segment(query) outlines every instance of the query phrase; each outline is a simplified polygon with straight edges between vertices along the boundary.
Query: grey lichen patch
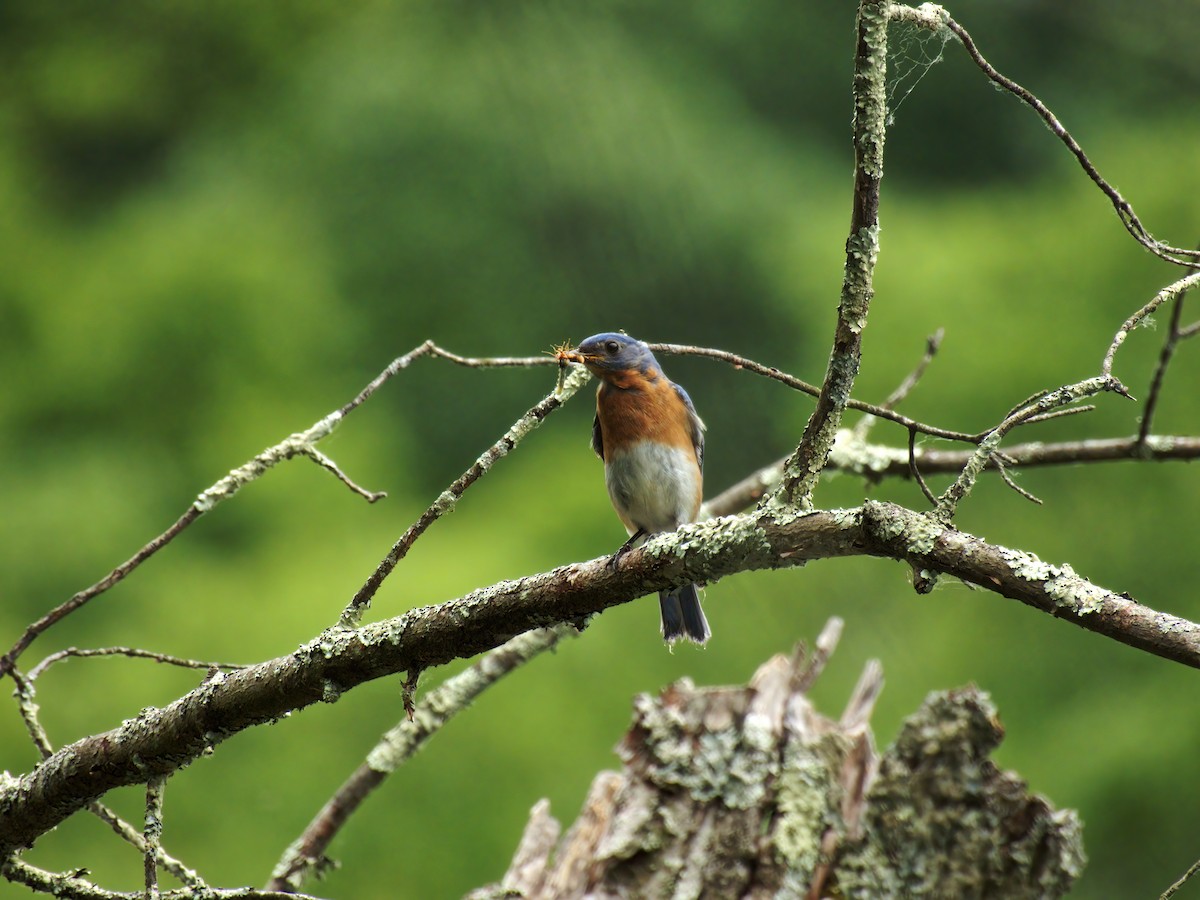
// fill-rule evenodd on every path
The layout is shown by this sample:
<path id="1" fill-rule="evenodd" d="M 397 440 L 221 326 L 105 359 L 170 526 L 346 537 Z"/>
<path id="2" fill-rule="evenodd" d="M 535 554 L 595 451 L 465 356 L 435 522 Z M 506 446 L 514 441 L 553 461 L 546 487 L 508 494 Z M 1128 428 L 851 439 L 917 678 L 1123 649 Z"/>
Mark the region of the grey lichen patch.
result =
<path id="1" fill-rule="evenodd" d="M 646 543 L 644 550 L 653 559 L 680 558 L 690 554 L 697 554 L 706 562 L 728 554 L 731 548 L 736 548 L 735 558 L 752 565 L 756 562 L 765 563 L 772 558 L 773 552 L 764 530 L 752 515 L 720 517 L 684 526 L 675 532 L 657 536 Z"/>
<path id="2" fill-rule="evenodd" d="M 329 679 L 323 679 L 321 683 L 322 691 L 321 702 L 330 704 L 335 703 L 340 699 L 342 692 L 342 688 L 339 684 Z"/>
<path id="3" fill-rule="evenodd" d="M 584 366 L 579 365 L 572 368 L 569 374 L 556 386 L 555 397 L 564 402 L 580 390 L 591 378 L 590 372 Z"/>
<path id="4" fill-rule="evenodd" d="M 1175 438 L 1171 436 L 1164 436 L 1148 435 L 1145 439 L 1144 443 L 1146 447 L 1155 452 L 1165 453 L 1173 450 L 1176 444 Z"/>
<path id="5" fill-rule="evenodd" d="M 819 861 L 822 836 L 835 817 L 830 803 L 837 794 L 832 776 L 825 762 L 813 753 L 788 753 L 788 761 L 779 778 L 777 799 L 778 815 L 771 838 L 777 851 L 803 883 Z"/>
<path id="6" fill-rule="evenodd" d="M 1081 616 L 1102 611 L 1104 602 L 1109 593 L 1075 574 L 1069 566 L 1063 566 L 1059 574 L 1046 582 L 1045 589 L 1048 595 L 1054 600 L 1057 607 L 1067 609 Z"/>
<path id="7" fill-rule="evenodd" d="M 220 480 L 198 495 L 193 504 L 199 512 L 208 512 L 220 502 L 230 497 L 247 484 L 261 476 L 267 469 L 284 457 L 281 444 L 271 448 L 239 467 L 232 470 Z"/>
<path id="8" fill-rule="evenodd" d="M 763 803 L 767 793 L 767 784 L 778 769 L 775 757 L 760 747 L 752 746 L 750 742 L 744 740 L 731 757 L 728 769 L 728 778 L 720 796 L 725 805 L 733 809 L 753 809 Z"/>
<path id="9" fill-rule="evenodd" d="M 745 897 L 801 898 L 807 896 L 937 898 L 962 897 L 1040 898 L 1062 896 L 1078 876 L 1084 863 L 1078 817 L 1028 793 L 1016 776 L 999 771 L 989 758 L 1003 734 L 990 699 L 973 688 L 932 695 L 908 721 L 881 760 L 863 723 L 847 726 L 818 715 L 800 690 L 797 676 L 805 662 L 797 656 L 766 663 L 747 687 L 697 689 L 688 681 L 677 682 L 656 698 L 641 696 L 635 703 L 634 725 L 618 749 L 624 763 L 621 775 L 606 775 L 612 790 L 591 792 L 583 814 L 558 846 L 551 867 L 539 862 L 538 882 L 560 887 L 554 896 Z M 605 829 L 597 846 L 597 822 Z"/>
<path id="10" fill-rule="evenodd" d="M 1044 898 L 1064 895 L 1081 872 L 1084 860 L 1078 819 L 1072 811 L 1054 811 L 1045 799 L 1031 794 L 1016 776 L 1000 771 L 989 758 L 1003 734 L 989 697 L 973 688 L 932 694 L 920 710 L 906 721 L 894 745 L 884 753 L 876 781 L 868 791 L 864 837 L 846 848 L 837 870 L 838 883 L 847 896 L 968 897 Z"/>
<path id="11" fill-rule="evenodd" d="M 345 629 L 334 627 L 321 632 L 313 641 L 301 648 L 301 652 L 315 653 L 326 659 L 332 659 L 341 651 L 347 634 L 352 633 Z"/>
<path id="12" fill-rule="evenodd" d="M 842 318 L 852 332 L 859 333 L 865 328 L 870 298 L 870 286 L 879 250 L 879 225 L 872 224 L 859 229 L 847 239 L 847 262 L 846 283 L 842 295 Z"/>
<path id="13" fill-rule="evenodd" d="M 314 640 L 300 649 L 299 654 L 306 656 L 319 656 L 325 659 L 331 659 L 335 656 L 338 645 L 325 631 Z"/>
<path id="14" fill-rule="evenodd" d="M 731 727 L 717 731 L 701 732 L 685 776 L 676 778 L 677 783 L 685 785 L 698 800 L 707 801 L 725 796 L 732 769 L 732 763 L 739 746 L 739 735 Z"/>
<path id="15" fill-rule="evenodd" d="M 849 509 L 838 509 L 829 511 L 835 525 L 840 528 L 856 528 L 861 527 L 862 521 L 862 508 L 851 508 Z"/>
<path id="16" fill-rule="evenodd" d="M 448 490 L 444 490 L 430 507 L 438 514 L 443 515 L 453 510 L 457 503 L 458 495 Z"/>
<path id="17" fill-rule="evenodd" d="M 955 37 L 946 24 L 949 15 L 945 8 L 935 3 L 924 3 L 916 8 L 899 3 L 891 4 L 889 11 L 890 18 L 897 21 L 905 21 L 927 29 L 936 33 L 945 40 L 949 40 Z"/>
<path id="18" fill-rule="evenodd" d="M 925 516 L 918 516 L 911 519 L 906 530 L 907 541 L 906 549 L 910 554 L 923 555 L 930 553 L 934 550 L 937 542 L 946 530 L 943 525 Z"/>
<path id="19" fill-rule="evenodd" d="M 648 781 L 661 788 L 680 788 L 695 800 L 701 802 L 720 801 L 727 809 L 752 809 L 762 803 L 769 783 L 777 771 L 778 755 L 748 741 L 741 732 L 739 722 L 731 718 L 727 727 L 703 729 L 697 736 L 698 722 L 686 711 L 648 696 L 641 696 L 635 702 L 637 727 L 643 734 L 639 753 Z M 681 683 L 671 690 L 695 690 Z"/>
<path id="20" fill-rule="evenodd" d="M 870 176 L 877 179 L 882 177 L 883 150 L 886 131 L 886 71 L 889 3 L 885 0 L 878 2 L 860 4 L 858 28 L 862 41 L 855 63 L 855 81 L 854 88 L 855 110 L 854 133 L 859 150 L 858 165 Z"/>
<path id="21" fill-rule="evenodd" d="M 865 520 L 869 522 L 874 536 L 879 540 L 885 542 L 893 541 L 906 534 L 909 524 L 906 517 L 899 515 L 896 509 L 875 501 L 867 501 L 861 510 Z"/>
<path id="22" fill-rule="evenodd" d="M 1001 546 L 997 548 L 1000 556 L 1008 565 L 1011 571 L 1021 579 L 1032 582 L 1037 581 L 1048 581 L 1063 575 L 1074 575 L 1069 566 L 1060 568 L 1042 561 L 1034 554 Z"/>
<path id="23" fill-rule="evenodd" d="M 390 739 L 392 733 L 389 733 L 372 748 L 367 755 L 365 762 L 367 767 L 373 771 L 386 774 L 390 774 L 398 768 L 399 762 L 405 758 L 402 745 L 399 741 Z"/>

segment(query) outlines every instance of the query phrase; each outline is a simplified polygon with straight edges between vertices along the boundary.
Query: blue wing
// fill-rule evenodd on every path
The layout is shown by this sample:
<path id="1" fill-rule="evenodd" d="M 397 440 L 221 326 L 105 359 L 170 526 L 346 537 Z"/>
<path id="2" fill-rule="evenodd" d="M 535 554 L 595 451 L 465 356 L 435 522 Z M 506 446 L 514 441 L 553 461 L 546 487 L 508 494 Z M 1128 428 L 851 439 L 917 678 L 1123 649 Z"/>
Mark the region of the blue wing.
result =
<path id="1" fill-rule="evenodd" d="M 691 400 L 685 389 L 678 384 L 672 383 L 674 389 L 683 401 L 690 415 L 690 430 L 694 448 L 699 466 L 703 471 L 704 459 L 704 437 L 705 425 L 698 415 Z M 596 446 L 599 425 L 597 421 L 594 431 L 593 446 Z"/>
<path id="2" fill-rule="evenodd" d="M 603 438 L 599 416 L 598 413 L 594 419 L 591 442 L 592 448 L 598 457 L 602 460 L 604 459 Z"/>

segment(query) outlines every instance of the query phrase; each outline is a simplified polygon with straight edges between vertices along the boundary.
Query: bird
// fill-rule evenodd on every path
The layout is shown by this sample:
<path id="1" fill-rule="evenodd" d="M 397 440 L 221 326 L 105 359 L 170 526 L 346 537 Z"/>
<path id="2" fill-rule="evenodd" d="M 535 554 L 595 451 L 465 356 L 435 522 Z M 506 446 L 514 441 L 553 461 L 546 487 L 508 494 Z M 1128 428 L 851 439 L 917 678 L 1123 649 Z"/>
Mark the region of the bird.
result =
<path id="1" fill-rule="evenodd" d="M 611 503 L 630 537 L 612 557 L 612 566 L 642 538 L 673 530 L 696 519 L 702 500 L 705 427 L 685 389 L 668 379 L 647 344 L 622 333 L 600 333 L 584 340 L 565 357 L 581 363 L 599 380 L 591 447 L 604 463 L 605 481 Z M 693 583 L 659 593 L 662 636 L 669 645 L 682 638 L 703 646 L 712 634 Z"/>

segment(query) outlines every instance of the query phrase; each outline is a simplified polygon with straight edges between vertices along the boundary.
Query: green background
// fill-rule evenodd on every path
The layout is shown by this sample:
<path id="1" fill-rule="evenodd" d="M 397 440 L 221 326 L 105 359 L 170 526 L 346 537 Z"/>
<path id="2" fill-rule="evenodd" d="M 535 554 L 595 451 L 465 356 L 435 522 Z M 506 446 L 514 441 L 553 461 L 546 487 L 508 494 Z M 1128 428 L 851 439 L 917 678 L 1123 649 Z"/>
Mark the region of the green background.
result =
<path id="1" fill-rule="evenodd" d="M 469 355 L 536 355 L 557 342 L 619 327 L 647 340 L 721 347 L 819 382 L 828 356 L 850 206 L 849 95 L 854 6 L 848 2 L 382 3 L 78 2 L 0 6 L 0 205 L 0 643 L 129 556 L 228 469 L 342 404 L 392 359 L 428 338 Z M 709 587 L 705 604 L 716 636 L 705 651 L 662 649 L 652 598 L 603 613 L 585 633 L 497 685 L 372 798 L 331 850 L 344 866 L 312 891 L 337 898 L 452 897 L 503 874 L 531 805 L 545 795 L 560 818 L 573 822 L 594 772 L 611 766 L 634 696 L 686 675 L 703 684 L 743 683 L 768 656 L 813 638 L 830 615 L 846 618 L 845 639 L 814 695 L 835 716 L 868 658 L 880 658 L 888 681 L 873 722 L 882 745 L 928 692 L 974 682 L 993 694 L 1009 736 L 996 756 L 1059 806 L 1079 809 L 1091 863 L 1074 897 L 1156 896 L 1200 854 L 1200 728 L 1195 673 L 946 579 L 930 597 L 915 597 L 903 565 L 864 558 L 731 578 Z M 991 88 L 960 50 L 927 35 L 893 32 L 896 120 L 888 136 L 881 257 L 857 396 L 880 401 L 918 361 L 926 334 L 945 327 L 945 347 L 903 411 L 948 428 L 982 430 L 1031 392 L 1092 376 L 1119 322 L 1180 273 L 1137 247 L 1075 163 L 1027 109 Z M 24 665 L 59 647 L 125 645 L 204 659 L 251 662 L 287 653 L 330 623 L 397 536 L 456 474 L 553 385 L 553 370 L 469 371 L 425 359 L 397 378 L 321 445 L 355 480 L 390 497 L 371 507 L 309 463 L 287 463 L 199 522 L 134 576 L 36 642 Z M 1191 1 L 963 3 L 951 8 L 996 65 L 1043 97 L 1160 238 L 1189 246 L 1200 236 L 1199 8 Z M 217 885 L 258 884 L 315 810 L 402 712 L 397 678 L 234 738 L 169 782 L 164 845 Z M 590 449 L 590 388 L 477 485 L 417 546 L 377 596 L 371 615 L 387 617 L 498 581 L 609 553 L 623 538 Z M 1194 466 L 1121 463 L 1020 473 L 1040 508 L 987 477 L 960 511 L 961 528 L 1030 551 L 1158 608 L 1195 620 L 1200 488 Z M 707 420 L 709 495 L 792 448 L 812 407 L 808 399 L 711 361 L 663 359 Z M 137 661 L 106 659 L 61 664 L 38 682 L 44 719 L 57 745 L 107 728 L 190 689 L 200 676 Z M 76 815 L 27 857 L 48 868 L 88 867 L 103 884 L 135 890 L 142 864 L 97 822 Z M 1133 434 L 1143 406 L 1105 395 L 1094 413 L 1024 430 L 1015 439 L 1070 440 Z M 1184 345 L 1169 375 L 1156 431 L 1196 434 L 1200 417 L 1195 348 Z M 838 477 L 821 484 L 821 506 L 857 505 L 867 495 L 924 508 L 915 486 Z M 1143 399 L 1163 330 L 1137 330 L 1119 355 L 1116 374 Z M 0 718 L 0 767 L 26 772 L 36 758 L 12 706 Z M 142 796 L 132 789 L 108 798 L 136 821 Z M 880 423 L 874 438 L 901 446 L 905 434 Z M 425 674 L 430 686 L 462 666 Z"/>

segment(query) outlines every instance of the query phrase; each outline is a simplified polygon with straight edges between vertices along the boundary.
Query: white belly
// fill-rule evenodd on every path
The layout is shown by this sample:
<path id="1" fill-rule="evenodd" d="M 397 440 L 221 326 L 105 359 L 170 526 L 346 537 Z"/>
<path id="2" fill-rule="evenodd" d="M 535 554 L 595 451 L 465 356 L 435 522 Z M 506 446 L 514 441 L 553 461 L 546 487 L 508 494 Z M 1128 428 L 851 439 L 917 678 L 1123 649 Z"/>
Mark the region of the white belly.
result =
<path id="1" fill-rule="evenodd" d="M 624 452 L 609 454 L 606 460 L 605 475 L 606 485 L 613 504 L 631 534 L 638 528 L 654 533 L 675 530 L 679 525 L 693 520 L 699 505 L 699 472 L 692 451 L 646 442 Z"/>

